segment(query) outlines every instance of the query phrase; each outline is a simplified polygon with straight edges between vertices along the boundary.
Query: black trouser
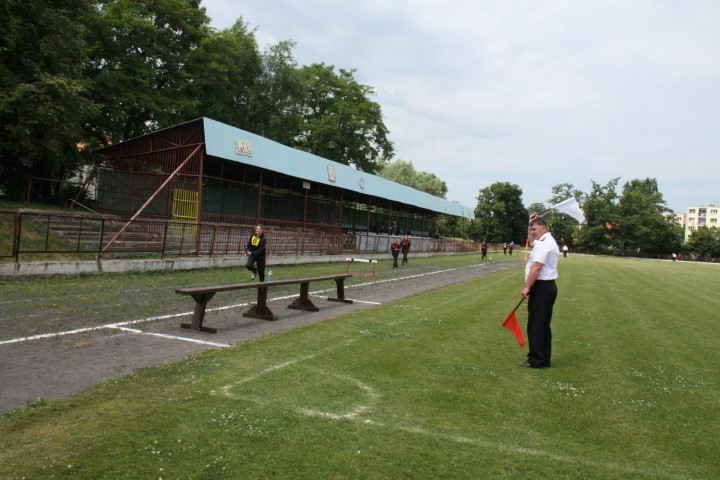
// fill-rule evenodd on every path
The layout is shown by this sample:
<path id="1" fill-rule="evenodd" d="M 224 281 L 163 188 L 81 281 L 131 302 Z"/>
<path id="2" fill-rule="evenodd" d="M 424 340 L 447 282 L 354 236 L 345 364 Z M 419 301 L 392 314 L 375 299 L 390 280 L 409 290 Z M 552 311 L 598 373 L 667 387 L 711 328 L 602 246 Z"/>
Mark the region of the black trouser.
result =
<path id="1" fill-rule="evenodd" d="M 398 261 L 399 253 L 398 251 L 394 251 L 393 253 L 392 251 L 393 261 L 393 268 L 398 268 Z"/>
<path id="2" fill-rule="evenodd" d="M 408 251 L 403 251 L 402 254 L 403 255 L 402 264 L 407 264 L 408 262 Z"/>
<path id="3" fill-rule="evenodd" d="M 482 255 L 481 259 L 484 259 L 487 255 L 487 249 L 483 249 L 485 248 L 481 249 Z"/>
<path id="4" fill-rule="evenodd" d="M 249 255 L 246 267 L 249 270 L 254 274 L 257 273 L 259 277 L 259 281 L 264 281 L 265 271 L 265 257 L 257 257 L 253 255 Z"/>
<path id="5" fill-rule="evenodd" d="M 557 287 L 554 280 L 537 280 L 533 286 L 529 293 L 528 310 L 528 324 L 527 331 L 529 343 L 528 363 L 534 366 L 550 366 L 552 350 L 552 335 L 550 326 L 552 317 L 554 303 L 557 297 Z"/>

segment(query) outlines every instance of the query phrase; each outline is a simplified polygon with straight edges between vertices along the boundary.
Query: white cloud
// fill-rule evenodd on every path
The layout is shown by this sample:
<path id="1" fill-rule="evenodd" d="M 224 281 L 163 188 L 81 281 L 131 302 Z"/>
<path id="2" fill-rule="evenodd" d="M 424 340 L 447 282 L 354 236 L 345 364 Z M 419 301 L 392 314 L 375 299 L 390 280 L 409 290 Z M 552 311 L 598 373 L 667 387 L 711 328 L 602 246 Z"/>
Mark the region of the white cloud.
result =
<path id="1" fill-rule="evenodd" d="M 496 181 L 509 181 L 523 188 L 525 204 L 548 199 L 553 185 L 567 182 L 589 192 L 592 180 L 604 184 L 611 178 L 656 178 L 670 207 L 682 211 L 687 205 L 720 201 L 720 188 L 711 175 L 720 154 L 720 88 L 720 28 L 720 2 L 697 0 L 678 2 L 667 0 L 570 0 L 380 1 L 345 2 L 326 0 L 290 1 L 204 0 L 216 28 L 229 27 L 239 16 L 257 28 L 257 39 L 262 46 L 289 39 L 297 41 L 296 58 L 301 64 L 320 62 L 347 69 L 354 68 L 356 80 L 374 88 L 397 152 L 396 158 L 413 161 L 416 168 L 436 174 L 448 183 L 448 198 L 474 208 L 478 191 Z"/>

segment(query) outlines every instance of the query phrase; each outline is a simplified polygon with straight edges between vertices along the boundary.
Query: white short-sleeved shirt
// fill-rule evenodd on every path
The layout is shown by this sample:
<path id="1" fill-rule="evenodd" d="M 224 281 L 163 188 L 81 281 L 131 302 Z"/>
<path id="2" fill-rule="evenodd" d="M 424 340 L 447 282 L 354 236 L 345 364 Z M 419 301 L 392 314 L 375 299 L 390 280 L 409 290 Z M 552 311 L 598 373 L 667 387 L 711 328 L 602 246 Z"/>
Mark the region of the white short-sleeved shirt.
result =
<path id="1" fill-rule="evenodd" d="M 534 242 L 525 270 L 525 279 L 527 280 L 530 270 L 531 265 L 536 262 L 540 262 L 543 266 L 539 273 L 538 280 L 553 280 L 558 278 L 557 265 L 559 253 L 558 245 L 550 233 L 551 232 L 547 232 Z"/>

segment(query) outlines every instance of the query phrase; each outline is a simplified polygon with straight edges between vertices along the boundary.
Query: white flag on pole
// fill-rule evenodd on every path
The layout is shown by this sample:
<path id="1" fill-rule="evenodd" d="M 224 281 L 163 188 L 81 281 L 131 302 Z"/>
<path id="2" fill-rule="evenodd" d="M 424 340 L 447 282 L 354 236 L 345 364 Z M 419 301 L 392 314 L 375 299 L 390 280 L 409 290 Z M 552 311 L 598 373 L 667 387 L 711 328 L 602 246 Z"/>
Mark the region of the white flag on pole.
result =
<path id="1" fill-rule="evenodd" d="M 573 196 L 549 208 L 551 209 L 555 209 L 560 212 L 568 215 L 575 219 L 581 223 L 585 221 L 585 218 L 576 199 Z"/>

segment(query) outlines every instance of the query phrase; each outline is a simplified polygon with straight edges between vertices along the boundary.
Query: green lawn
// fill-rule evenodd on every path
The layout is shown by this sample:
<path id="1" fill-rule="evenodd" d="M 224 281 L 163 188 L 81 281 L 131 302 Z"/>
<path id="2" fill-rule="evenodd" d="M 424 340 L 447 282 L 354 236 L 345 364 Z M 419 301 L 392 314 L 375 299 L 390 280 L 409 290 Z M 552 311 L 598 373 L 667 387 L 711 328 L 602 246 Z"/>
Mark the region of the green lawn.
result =
<path id="1" fill-rule="evenodd" d="M 554 317 L 554 352 L 552 369 L 534 370 L 514 366 L 525 356 L 510 333 L 499 325 L 518 300 L 522 282 L 522 267 L 407 299 L 161 367 L 144 369 L 131 376 L 107 382 L 64 401 L 52 402 L 8 414 L 0 425 L 0 478 L 110 478 L 217 479 L 221 478 L 364 479 L 438 478 L 708 479 L 720 476 L 719 454 L 720 400 L 716 329 L 719 307 L 720 268 L 716 265 L 573 256 L 561 260 L 558 300 Z M 523 324 L 527 313 L 521 308 L 517 315 Z"/>

